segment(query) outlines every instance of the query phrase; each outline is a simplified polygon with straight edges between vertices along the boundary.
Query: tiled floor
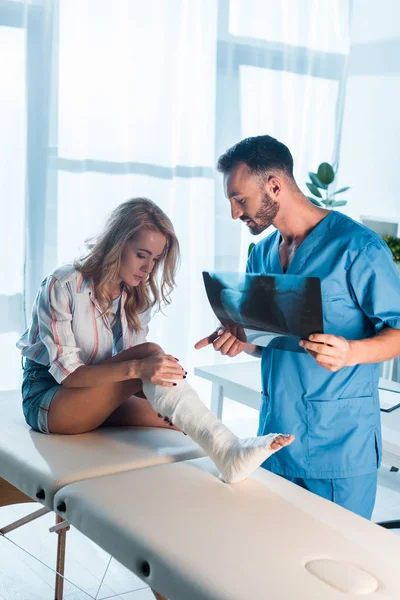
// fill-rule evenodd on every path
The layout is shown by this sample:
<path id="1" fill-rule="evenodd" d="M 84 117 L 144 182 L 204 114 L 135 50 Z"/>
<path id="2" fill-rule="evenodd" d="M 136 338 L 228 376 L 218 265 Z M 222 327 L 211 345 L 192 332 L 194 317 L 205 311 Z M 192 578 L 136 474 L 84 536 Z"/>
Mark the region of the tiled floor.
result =
<path id="1" fill-rule="evenodd" d="M 49 514 L 9 534 L 10 539 L 0 538 L 0 600 L 53 600 L 54 575 L 50 568 L 54 566 L 57 536 L 49 533 L 48 529 L 53 525 L 55 515 Z M 154 598 L 149 589 L 139 579 L 75 529 L 68 532 L 66 569 L 65 599 L 70 600 L 81 600 L 113 598 L 119 600 L 150 600 Z M 389 467 L 384 465 L 379 474 L 379 483 L 378 494 L 373 520 L 378 521 L 400 518 L 400 473 L 390 472 Z M 254 435 L 257 424 L 257 412 L 226 400 L 224 410 L 224 421 L 240 436 Z M 0 508 L 0 526 L 34 510 L 35 504 L 25 504 Z M 40 562 L 11 543 L 14 542 L 36 557 L 40 558 Z"/>
<path id="2" fill-rule="evenodd" d="M 54 514 L 49 514 L 9 534 L 7 539 L 0 537 L 0 600 L 53 600 L 54 574 L 51 570 L 54 566 L 56 553 L 57 535 L 49 533 L 49 529 L 54 523 Z M 127 600 L 147 600 L 152 597 L 145 584 L 96 545 L 72 527 L 67 536 L 66 574 L 65 597 L 69 600 L 88 600 L 92 598 L 103 600 L 110 597 Z M 0 523 L 5 524 L 35 510 L 36 504 L 24 504 L 0 508 Z"/>

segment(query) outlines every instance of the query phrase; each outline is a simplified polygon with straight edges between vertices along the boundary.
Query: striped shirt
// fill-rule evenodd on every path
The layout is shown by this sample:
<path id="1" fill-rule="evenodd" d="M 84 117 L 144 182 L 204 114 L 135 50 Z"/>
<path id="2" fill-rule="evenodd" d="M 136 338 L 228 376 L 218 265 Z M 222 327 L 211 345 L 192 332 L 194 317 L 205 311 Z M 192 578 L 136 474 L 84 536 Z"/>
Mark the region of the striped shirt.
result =
<path id="1" fill-rule="evenodd" d="M 96 299 L 93 280 L 85 277 L 70 264 L 57 269 L 42 282 L 33 307 L 31 324 L 18 341 L 17 346 L 22 352 L 23 356 L 49 367 L 49 371 L 59 384 L 81 365 L 97 364 L 113 355 L 113 334 L 108 317 L 103 312 Z M 148 333 L 151 309 L 139 315 L 141 329 L 137 332 L 129 326 L 124 308 L 127 293 L 122 291 L 120 306 L 120 318 L 122 337 L 119 348 L 123 350 L 145 342 Z"/>
<path id="2" fill-rule="evenodd" d="M 123 350 L 122 330 L 120 312 L 121 294 L 118 298 L 114 299 L 112 305 L 109 309 L 108 319 L 113 333 L 113 356 Z"/>

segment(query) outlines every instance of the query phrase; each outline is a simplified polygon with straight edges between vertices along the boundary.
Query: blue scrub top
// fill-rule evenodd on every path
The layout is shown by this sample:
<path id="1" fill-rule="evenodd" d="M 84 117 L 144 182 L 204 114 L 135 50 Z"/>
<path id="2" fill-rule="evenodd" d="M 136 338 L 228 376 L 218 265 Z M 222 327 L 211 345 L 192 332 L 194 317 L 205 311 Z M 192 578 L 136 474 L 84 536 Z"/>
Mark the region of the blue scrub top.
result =
<path id="1" fill-rule="evenodd" d="M 262 357 L 262 402 L 258 435 L 262 435 L 272 432 L 293 433 L 297 437 L 294 443 L 271 457 L 264 465 L 269 471 L 286 476 L 309 478 L 334 478 L 358 476 L 374 472 L 381 462 L 381 438 L 378 390 L 379 364 L 363 364 L 344 368 L 334 373 L 323 368 L 298 345 L 298 340 L 283 339 L 283 343 L 263 348 Z M 354 340 L 371 337 L 385 326 L 400 329 L 400 278 L 388 247 L 378 235 L 341 213 L 332 210 L 311 232 L 298 248 L 286 274 L 318 277 L 321 281 L 324 322 L 324 332 Z M 283 274 L 279 256 L 280 233 L 276 231 L 254 247 L 247 264 L 247 272 L 265 274 Z"/>

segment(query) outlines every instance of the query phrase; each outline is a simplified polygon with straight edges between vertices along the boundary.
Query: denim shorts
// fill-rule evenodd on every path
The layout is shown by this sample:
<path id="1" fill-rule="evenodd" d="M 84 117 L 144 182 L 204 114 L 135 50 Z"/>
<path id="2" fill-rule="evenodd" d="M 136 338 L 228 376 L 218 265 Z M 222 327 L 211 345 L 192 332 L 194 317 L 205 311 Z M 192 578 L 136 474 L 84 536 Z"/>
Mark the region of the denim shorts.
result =
<path id="1" fill-rule="evenodd" d="M 48 424 L 48 413 L 51 402 L 55 394 L 61 386 L 49 372 L 49 367 L 35 362 L 29 359 L 24 358 L 22 389 L 23 411 L 27 423 L 35 430 L 44 433 L 49 433 Z"/>

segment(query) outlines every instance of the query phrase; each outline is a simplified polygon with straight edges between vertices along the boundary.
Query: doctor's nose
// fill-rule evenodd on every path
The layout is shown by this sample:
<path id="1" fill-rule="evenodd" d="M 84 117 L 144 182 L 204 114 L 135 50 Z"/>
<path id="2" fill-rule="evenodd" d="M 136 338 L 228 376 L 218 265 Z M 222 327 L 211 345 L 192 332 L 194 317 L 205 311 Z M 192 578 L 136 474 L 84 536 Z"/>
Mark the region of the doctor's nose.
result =
<path id="1" fill-rule="evenodd" d="M 243 210 L 239 206 L 232 203 L 231 208 L 231 213 L 232 219 L 236 220 L 236 219 L 240 218 L 243 214 Z"/>

